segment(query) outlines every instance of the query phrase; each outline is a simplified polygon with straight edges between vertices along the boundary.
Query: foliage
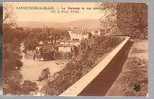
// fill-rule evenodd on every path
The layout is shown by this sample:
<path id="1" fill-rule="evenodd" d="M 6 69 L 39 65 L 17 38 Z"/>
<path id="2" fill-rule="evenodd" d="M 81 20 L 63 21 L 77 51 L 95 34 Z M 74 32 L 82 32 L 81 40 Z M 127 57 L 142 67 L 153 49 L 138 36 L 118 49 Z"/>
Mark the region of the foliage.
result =
<path id="1" fill-rule="evenodd" d="M 59 95 L 61 93 L 74 83 L 84 75 L 88 72 L 97 64 L 97 60 L 101 57 L 106 53 L 112 49 L 118 44 L 122 41 L 122 39 L 117 37 L 107 36 L 102 36 L 100 37 L 93 37 L 90 39 L 84 40 L 81 42 L 81 46 L 79 47 L 80 51 L 77 56 L 73 57 L 73 58 L 66 66 L 63 70 L 57 73 L 51 78 L 55 79 L 51 81 L 49 80 L 48 84 L 46 85 L 42 88 L 42 92 L 43 92 L 48 95 Z"/>
<path id="2" fill-rule="evenodd" d="M 7 26 L 4 25 L 4 38 L 3 42 L 4 40 L 3 50 L 4 48 L 3 53 L 4 51 L 3 60 L 4 71 L 4 75 L 6 78 L 8 74 L 9 75 L 8 73 L 11 73 L 11 71 L 17 70 L 21 68 L 22 64 L 23 63 L 19 60 L 23 57 L 20 54 L 20 48 L 21 38 L 18 36 L 21 31 L 19 31 L 16 29 L 11 28 L 13 27 Z"/>
<path id="3" fill-rule="evenodd" d="M 21 86 L 21 94 L 28 95 L 30 95 L 31 92 L 34 92 L 38 90 L 37 84 L 34 82 L 27 80 L 25 80 L 23 84 Z"/>
<path id="4" fill-rule="evenodd" d="M 34 50 L 36 46 L 38 46 L 40 41 L 41 41 L 47 44 L 47 42 L 51 42 L 52 46 L 55 46 L 57 42 L 57 40 L 63 40 L 70 39 L 70 37 L 67 31 L 65 30 L 60 29 L 48 28 L 44 28 L 42 29 L 38 28 L 36 29 L 32 29 L 29 31 L 25 31 L 27 32 L 27 36 L 24 40 L 25 50 Z"/>
<path id="5" fill-rule="evenodd" d="M 21 90 L 20 85 L 21 79 L 22 81 L 22 76 L 19 71 L 15 70 L 17 71 L 9 71 L 11 72 L 6 75 L 8 76 L 3 79 L 5 79 L 4 82 L 3 90 L 4 94 L 19 94 Z"/>
<path id="6" fill-rule="evenodd" d="M 16 94 L 20 93 L 20 83 L 22 80 L 22 76 L 19 71 L 22 65 L 22 62 L 20 61 L 22 57 L 20 54 L 20 45 L 22 38 L 23 40 L 24 35 L 21 35 L 23 30 L 24 29 L 16 27 L 16 25 L 10 21 L 9 23 L 5 21 L 11 19 L 10 13 L 6 12 L 6 14 L 4 15 L 8 15 L 4 18 L 3 23 L 3 38 L 4 36 L 3 43 L 3 70 L 4 86 L 4 94 Z"/>

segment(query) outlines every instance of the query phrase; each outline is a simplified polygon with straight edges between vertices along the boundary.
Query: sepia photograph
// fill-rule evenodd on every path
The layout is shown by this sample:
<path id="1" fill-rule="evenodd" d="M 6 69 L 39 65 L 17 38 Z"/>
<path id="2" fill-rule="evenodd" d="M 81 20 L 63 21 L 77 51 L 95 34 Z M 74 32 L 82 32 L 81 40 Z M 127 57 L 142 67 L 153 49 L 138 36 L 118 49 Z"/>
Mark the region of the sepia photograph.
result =
<path id="1" fill-rule="evenodd" d="M 144 3 L 111 3 L 93 2 L 89 3 L 73 2 L 74 3 L 66 2 L 27 2 L 5 2 L 3 10 L 4 14 L 3 19 L 3 72 L 3 94 L 8 96 L 12 95 L 23 96 L 27 95 L 34 96 L 148 96 L 148 49 L 148 5 Z"/>

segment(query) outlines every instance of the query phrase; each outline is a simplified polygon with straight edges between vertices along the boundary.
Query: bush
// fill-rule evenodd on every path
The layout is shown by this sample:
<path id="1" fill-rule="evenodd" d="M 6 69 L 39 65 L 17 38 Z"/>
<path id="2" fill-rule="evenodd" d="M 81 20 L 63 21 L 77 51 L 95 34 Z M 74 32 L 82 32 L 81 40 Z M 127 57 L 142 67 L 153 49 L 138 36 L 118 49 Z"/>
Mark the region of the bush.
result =
<path id="1" fill-rule="evenodd" d="M 34 82 L 27 80 L 25 80 L 23 84 L 21 86 L 21 94 L 28 95 L 32 92 L 34 92 L 38 90 L 37 84 Z"/>

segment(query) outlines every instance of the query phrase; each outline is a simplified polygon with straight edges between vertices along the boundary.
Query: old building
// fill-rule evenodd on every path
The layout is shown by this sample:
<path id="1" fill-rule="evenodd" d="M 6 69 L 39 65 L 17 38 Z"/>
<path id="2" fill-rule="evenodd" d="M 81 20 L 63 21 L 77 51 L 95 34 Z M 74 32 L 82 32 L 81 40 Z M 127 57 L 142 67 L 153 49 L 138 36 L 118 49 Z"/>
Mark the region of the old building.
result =
<path id="1" fill-rule="evenodd" d="M 68 31 L 70 35 L 72 42 L 73 40 L 77 40 L 81 41 L 83 39 L 87 39 L 88 38 L 88 34 L 85 34 L 81 32 L 80 34 L 80 32 L 72 31 Z"/>

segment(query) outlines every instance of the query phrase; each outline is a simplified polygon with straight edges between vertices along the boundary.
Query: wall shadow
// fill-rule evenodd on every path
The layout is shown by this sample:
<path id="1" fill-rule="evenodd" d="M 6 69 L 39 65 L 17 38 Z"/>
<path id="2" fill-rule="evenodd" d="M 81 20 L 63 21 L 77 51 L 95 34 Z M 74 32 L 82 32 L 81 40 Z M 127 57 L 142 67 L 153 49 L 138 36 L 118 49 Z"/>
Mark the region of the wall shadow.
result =
<path id="1" fill-rule="evenodd" d="M 121 50 L 113 59 L 103 71 L 84 89 L 79 95 L 80 96 L 105 96 L 105 95 L 108 90 L 112 85 L 117 78 L 120 73 L 122 69 L 123 65 L 125 62 L 128 56 L 128 54 L 133 43 L 130 39 Z"/>

